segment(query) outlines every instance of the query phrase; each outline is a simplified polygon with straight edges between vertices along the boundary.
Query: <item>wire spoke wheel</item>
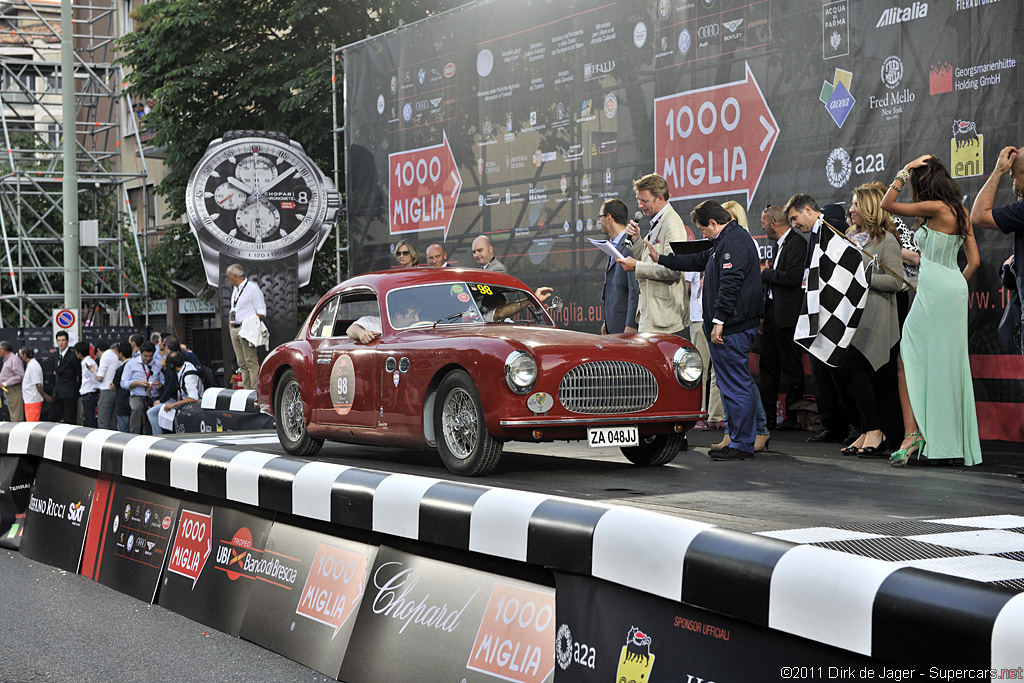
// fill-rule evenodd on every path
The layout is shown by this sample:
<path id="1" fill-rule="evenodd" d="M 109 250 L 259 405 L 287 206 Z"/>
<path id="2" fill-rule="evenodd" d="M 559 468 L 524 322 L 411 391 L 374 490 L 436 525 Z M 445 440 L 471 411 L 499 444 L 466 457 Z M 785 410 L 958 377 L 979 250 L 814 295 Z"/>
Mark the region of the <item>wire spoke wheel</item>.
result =
<path id="1" fill-rule="evenodd" d="M 324 443 L 324 439 L 312 437 L 308 434 L 300 385 L 294 371 L 289 369 L 281 377 L 276 387 L 275 396 L 275 421 L 279 440 L 285 451 L 292 455 L 308 456 L 317 453 Z"/>
<path id="2" fill-rule="evenodd" d="M 478 442 L 479 420 L 472 397 L 464 389 L 456 388 L 446 397 L 442 411 L 443 434 L 454 456 L 463 460 L 469 457 L 476 448 Z"/>
<path id="3" fill-rule="evenodd" d="M 436 435 L 438 452 L 445 466 L 453 473 L 469 476 L 481 475 L 491 471 L 498 464 L 504 443 L 492 437 L 488 431 L 479 394 L 472 379 L 465 371 L 455 370 L 446 375 L 439 385 L 434 408 L 434 430 Z"/>

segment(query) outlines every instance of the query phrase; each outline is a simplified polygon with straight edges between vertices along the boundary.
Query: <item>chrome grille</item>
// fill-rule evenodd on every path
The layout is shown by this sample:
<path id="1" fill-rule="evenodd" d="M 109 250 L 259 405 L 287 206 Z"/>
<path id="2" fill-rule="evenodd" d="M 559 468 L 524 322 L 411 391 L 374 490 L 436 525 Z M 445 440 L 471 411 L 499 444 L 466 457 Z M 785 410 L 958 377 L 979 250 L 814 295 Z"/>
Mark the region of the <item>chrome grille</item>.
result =
<path id="1" fill-rule="evenodd" d="M 603 415 L 636 412 L 648 409 L 655 403 L 658 393 L 657 381 L 651 372 L 639 365 L 623 361 L 597 361 L 580 365 L 569 371 L 562 380 L 559 387 L 559 400 L 567 410 L 575 413 Z"/>

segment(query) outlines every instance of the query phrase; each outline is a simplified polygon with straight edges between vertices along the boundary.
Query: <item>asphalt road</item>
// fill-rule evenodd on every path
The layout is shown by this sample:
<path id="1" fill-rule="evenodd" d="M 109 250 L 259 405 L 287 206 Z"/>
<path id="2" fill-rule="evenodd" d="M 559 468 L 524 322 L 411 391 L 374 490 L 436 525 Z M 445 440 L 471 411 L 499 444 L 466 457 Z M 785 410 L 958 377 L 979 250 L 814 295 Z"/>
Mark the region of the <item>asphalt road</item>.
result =
<path id="1" fill-rule="evenodd" d="M 722 438 L 720 431 L 691 434 L 690 449 L 662 468 L 638 468 L 628 463 L 617 450 L 591 449 L 582 443 L 508 444 L 496 472 L 473 483 L 547 493 L 603 503 L 631 505 L 749 532 L 846 523 L 1016 513 L 1024 509 L 1024 497 L 1016 472 L 1022 453 L 986 449 L 987 464 L 973 468 L 919 465 L 895 470 L 884 460 L 867 460 L 839 455 L 838 446 L 807 444 L 805 433 L 775 433 L 768 452 L 741 462 L 714 462 L 707 457 L 706 447 Z M 10 551 L 0 549 L 0 682 L 41 681 L 326 681 L 325 676 L 250 643 L 213 630 L 157 606 L 149 606 L 82 577 L 36 563 Z M 318 457 L 354 466 L 465 481 L 449 474 L 433 451 L 408 451 L 328 443 Z M 279 451 L 273 443 L 241 445 L 237 448 Z M 219 437 L 245 439 L 260 435 L 247 434 Z"/>

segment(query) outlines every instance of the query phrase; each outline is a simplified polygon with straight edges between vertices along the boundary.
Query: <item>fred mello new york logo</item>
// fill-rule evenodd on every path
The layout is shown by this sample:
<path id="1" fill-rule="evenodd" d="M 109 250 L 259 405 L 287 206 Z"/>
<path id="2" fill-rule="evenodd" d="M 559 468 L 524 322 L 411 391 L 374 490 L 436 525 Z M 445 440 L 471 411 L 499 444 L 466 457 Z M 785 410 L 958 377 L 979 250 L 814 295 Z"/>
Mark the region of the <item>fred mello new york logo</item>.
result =
<path id="1" fill-rule="evenodd" d="M 833 82 L 824 81 L 819 99 L 825 106 L 829 114 L 838 127 L 842 127 L 856 102 L 850 91 L 850 86 L 852 78 L 852 73 L 841 69 L 835 69 Z"/>

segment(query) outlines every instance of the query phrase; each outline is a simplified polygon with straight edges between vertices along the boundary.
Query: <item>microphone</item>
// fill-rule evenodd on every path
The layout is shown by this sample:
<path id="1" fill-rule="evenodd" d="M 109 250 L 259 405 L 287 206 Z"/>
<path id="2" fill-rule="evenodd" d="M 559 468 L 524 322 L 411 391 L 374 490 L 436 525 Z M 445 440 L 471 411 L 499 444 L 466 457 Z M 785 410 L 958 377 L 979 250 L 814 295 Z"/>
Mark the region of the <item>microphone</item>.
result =
<path id="1" fill-rule="evenodd" d="M 635 212 L 633 219 L 638 223 L 642 220 L 644 216 L 643 212 L 639 210 Z M 627 234 L 625 240 L 626 244 L 631 246 L 634 241 L 631 235 Z"/>

